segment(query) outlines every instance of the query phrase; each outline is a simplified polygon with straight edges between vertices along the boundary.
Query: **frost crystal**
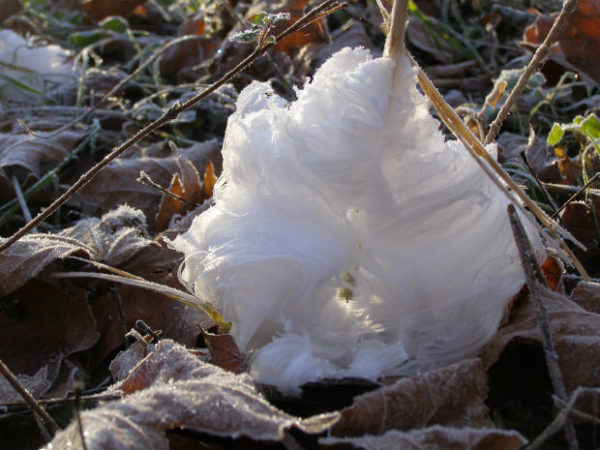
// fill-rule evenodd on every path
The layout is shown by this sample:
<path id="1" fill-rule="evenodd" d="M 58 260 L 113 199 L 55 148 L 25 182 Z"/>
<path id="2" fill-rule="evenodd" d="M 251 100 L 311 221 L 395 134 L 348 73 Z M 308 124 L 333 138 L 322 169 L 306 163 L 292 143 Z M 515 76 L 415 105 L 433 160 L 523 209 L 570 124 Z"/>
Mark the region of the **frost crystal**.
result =
<path id="1" fill-rule="evenodd" d="M 366 50 L 345 48 L 326 61 L 291 105 L 274 94 L 266 83 L 253 83 L 240 94 L 236 113 L 230 117 L 223 147 L 224 170 L 215 190 L 215 206 L 196 218 L 189 231 L 177 238 L 173 244 L 187 256 L 181 278 L 201 297 L 212 302 L 233 325 L 232 331 L 242 349 L 252 355 L 252 374 L 258 382 L 274 384 L 287 392 L 296 392 L 300 384 L 321 378 L 354 376 L 372 379 L 395 372 L 412 373 L 453 362 L 474 354 L 495 332 L 506 304 L 524 280 L 506 213 L 507 199 L 456 141 L 445 142 L 437 121 L 430 116 L 426 102 L 416 88 L 415 75 L 404 58 L 397 64 L 389 58 L 373 59 Z"/>

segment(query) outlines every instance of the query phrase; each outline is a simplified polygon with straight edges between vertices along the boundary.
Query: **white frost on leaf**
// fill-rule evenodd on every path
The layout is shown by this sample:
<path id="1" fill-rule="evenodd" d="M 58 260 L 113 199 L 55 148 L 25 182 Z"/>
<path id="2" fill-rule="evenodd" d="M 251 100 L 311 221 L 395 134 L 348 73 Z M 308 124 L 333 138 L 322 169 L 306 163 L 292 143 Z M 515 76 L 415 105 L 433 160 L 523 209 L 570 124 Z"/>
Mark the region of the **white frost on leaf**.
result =
<path id="1" fill-rule="evenodd" d="M 524 279 L 506 213 L 507 199 L 456 141 L 445 142 L 437 121 L 429 115 L 427 103 L 416 88 L 415 74 L 405 59 L 395 71 L 392 59 L 372 57 L 366 50 L 345 48 L 328 59 L 290 105 L 274 94 L 266 83 L 252 83 L 239 96 L 236 113 L 230 117 L 223 147 L 224 168 L 214 192 L 215 206 L 201 215 L 173 244 L 187 255 L 181 277 L 197 295 L 213 303 L 228 321 L 241 349 L 253 356 L 251 374 L 260 382 L 273 384 L 288 392 L 296 392 L 300 384 L 321 378 L 355 376 L 373 379 L 385 374 L 412 373 L 443 365 L 474 355 L 496 330 L 507 302 L 520 288 Z"/>

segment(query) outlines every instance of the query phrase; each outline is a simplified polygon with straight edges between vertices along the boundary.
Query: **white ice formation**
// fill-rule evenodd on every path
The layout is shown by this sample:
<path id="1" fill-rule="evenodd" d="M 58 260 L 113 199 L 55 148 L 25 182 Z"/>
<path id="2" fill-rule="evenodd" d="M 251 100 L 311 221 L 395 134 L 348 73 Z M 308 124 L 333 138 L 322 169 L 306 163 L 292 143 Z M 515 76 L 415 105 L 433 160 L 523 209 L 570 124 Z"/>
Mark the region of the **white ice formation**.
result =
<path id="1" fill-rule="evenodd" d="M 506 212 L 507 199 L 456 141 L 445 142 L 437 121 L 429 115 L 427 103 L 416 88 L 416 76 L 404 58 L 394 72 L 395 62 L 388 58 L 372 58 L 366 50 L 345 48 L 328 59 L 289 105 L 264 83 L 254 82 L 239 95 L 236 113 L 229 118 L 223 149 L 224 169 L 215 190 L 215 206 L 197 217 L 188 231 L 173 242 L 186 256 L 181 277 L 197 295 L 211 302 L 232 325 L 239 346 L 252 356 L 251 374 L 260 382 L 273 384 L 291 394 L 303 383 L 321 378 L 362 377 L 372 379 L 397 372 L 412 373 L 473 356 L 496 330 L 505 306 L 524 281 Z"/>
<path id="2" fill-rule="evenodd" d="M 70 52 L 55 44 L 49 45 L 36 46 L 12 30 L 5 29 L 0 31 L 0 74 L 17 81 L 39 92 L 44 92 L 49 84 L 63 83 L 70 78 L 74 77 L 75 73 L 68 59 Z M 0 77 L 0 100 L 29 101 L 40 96 L 19 88 L 16 83 L 10 83 L 5 77 Z"/>

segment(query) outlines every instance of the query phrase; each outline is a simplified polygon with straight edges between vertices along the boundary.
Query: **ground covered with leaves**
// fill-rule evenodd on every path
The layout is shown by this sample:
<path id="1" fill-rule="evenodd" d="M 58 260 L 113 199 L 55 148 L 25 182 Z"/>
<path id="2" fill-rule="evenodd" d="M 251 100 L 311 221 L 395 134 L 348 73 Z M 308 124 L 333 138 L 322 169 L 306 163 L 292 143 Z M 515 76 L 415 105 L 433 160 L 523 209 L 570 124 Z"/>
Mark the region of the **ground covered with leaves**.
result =
<path id="1" fill-rule="evenodd" d="M 309 383 L 299 398 L 285 397 L 269 386 L 256 386 L 246 372 L 247 364 L 217 316 L 186 305 L 177 292 L 158 293 L 139 286 L 139 278 L 184 291 L 176 273 L 183 257 L 165 243 L 187 229 L 193 217 L 210 207 L 213 187 L 222 167 L 220 152 L 227 119 L 234 110 L 238 92 L 253 80 L 270 81 L 276 92 L 288 100 L 321 63 L 342 47 L 362 46 L 380 55 L 385 38 L 380 11 L 376 1 L 352 0 L 340 7 L 334 3 L 307 26 L 276 42 L 270 40 L 319 3 L 302 0 L 208 1 L 199 0 L 0 0 L 0 233 L 4 242 L 122 142 L 234 69 L 231 79 L 167 124 L 153 130 L 103 168 L 46 220 L 0 254 L 0 359 L 52 418 L 40 419 L 6 378 L 0 378 L 0 447 L 33 449 L 52 442 L 52 448 L 337 448 L 519 448 L 527 443 L 548 448 L 573 447 L 573 429 L 582 449 L 600 446 L 597 430 L 600 357 L 600 245 L 600 192 L 595 186 L 600 160 L 600 1 L 580 0 L 540 71 L 531 77 L 496 137 L 501 165 L 549 215 L 554 217 L 587 248 L 571 247 L 591 277 L 590 281 L 550 256 L 541 269 L 550 287 L 539 286 L 565 392 L 562 401 L 546 364 L 538 309 L 524 286 L 495 336 L 478 357 L 412 377 L 389 377 L 376 383 L 354 379 Z M 410 3 L 406 45 L 449 103 L 482 140 L 563 5 L 554 0 L 496 2 L 419 0 Z M 258 42 L 272 47 L 241 72 L 235 67 L 255 50 Z M 109 276 L 90 278 L 90 272 L 129 277 L 129 285 Z"/>

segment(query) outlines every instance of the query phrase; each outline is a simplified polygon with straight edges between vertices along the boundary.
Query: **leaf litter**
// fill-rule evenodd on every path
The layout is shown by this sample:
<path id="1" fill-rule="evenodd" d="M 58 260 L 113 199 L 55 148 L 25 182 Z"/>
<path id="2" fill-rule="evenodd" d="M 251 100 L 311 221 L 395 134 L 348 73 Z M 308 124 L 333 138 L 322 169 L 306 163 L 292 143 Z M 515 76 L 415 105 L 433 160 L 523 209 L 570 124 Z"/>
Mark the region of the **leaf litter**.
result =
<path id="1" fill-rule="evenodd" d="M 127 390 L 125 399 L 103 405 L 96 428 L 88 417 L 94 412 L 82 412 L 87 448 L 106 448 L 106 442 L 120 443 L 123 436 L 108 420 L 115 410 L 128 430 L 150 423 L 145 435 L 135 434 L 135 443 L 158 449 L 188 438 L 180 430 L 188 427 L 204 437 L 239 438 L 241 429 L 259 448 L 266 440 L 289 442 L 289 430 L 304 421 L 270 407 L 247 375 L 229 375 L 202 359 L 243 373 L 245 365 L 232 337 L 206 333 L 213 324 L 206 316 L 163 296 L 134 287 L 52 280 L 48 272 L 70 270 L 69 255 L 107 262 L 150 280 L 181 288 L 176 275 L 179 256 L 160 241 L 159 230 L 171 238 L 188 226 L 194 214 L 207 208 L 206 149 L 218 150 L 220 142 L 205 142 L 210 137 L 222 138 L 225 119 L 232 112 L 232 85 L 226 93 L 195 109 L 196 113 L 150 137 L 139 150 L 106 169 L 63 212 L 52 225 L 53 233 L 29 235 L 3 254 L 0 263 L 3 272 L 0 320 L 7 321 L 11 333 L 0 355 L 37 397 L 62 396 L 75 389 L 75 379 L 84 380 L 87 389 L 99 385 L 117 351 L 124 348 L 124 334 L 139 318 L 189 348 L 207 344 L 213 355 L 204 348 L 192 354 L 166 339 L 149 345 L 131 344 L 131 357 L 112 377 L 127 380 L 110 388 Z M 305 431 L 335 435 L 334 430 L 351 430 L 342 437 L 319 437 L 319 446 L 430 448 L 516 448 L 532 438 L 553 418 L 549 393 L 534 398 L 537 404 L 520 403 L 521 422 L 516 424 L 497 394 L 506 390 L 497 372 L 515 370 L 506 364 L 519 353 L 540 347 L 533 310 L 526 299 L 517 300 L 506 321 L 478 359 L 396 380 L 379 380 L 383 387 L 354 399 L 314 427 L 304 426 Z M 499 138 L 509 165 L 524 150 L 541 182 L 574 188 L 581 183 L 581 167 L 589 167 L 581 142 L 569 135 L 556 149 L 543 144 L 553 125 L 569 124 L 577 113 L 585 116 L 596 106 L 589 62 L 597 50 L 592 24 L 599 20 L 594 1 L 582 2 L 572 20 L 581 27 L 571 27 L 560 41 L 560 50 L 543 69 L 545 83 L 528 91 Z M 413 11 L 430 16 L 410 17 L 409 47 L 440 82 L 442 93 L 452 95 L 450 88 L 460 87 L 479 106 L 492 88 L 489 70 L 501 81 L 503 68 L 522 68 L 522 57 L 541 40 L 530 40 L 523 28 L 535 17 L 518 3 L 513 10 L 488 9 L 484 2 L 436 5 L 421 1 Z M 285 4 L 237 2 L 232 13 L 222 4 L 209 5 L 201 14 L 202 51 L 180 67 L 170 67 L 165 54 L 161 63 L 134 79 L 97 113 L 104 128 L 96 148 L 81 156 L 81 163 L 99 158 L 110 144 L 126 136 L 140 121 L 153 117 L 192 86 L 167 84 L 188 81 L 207 83 L 253 50 L 225 39 L 242 28 L 235 15 L 247 19 L 264 10 L 302 14 L 304 2 Z M 190 18 L 181 5 L 160 3 L 127 3 L 87 2 L 85 11 L 57 19 L 78 21 L 77 14 L 92 16 L 83 26 L 93 31 L 102 27 L 97 21 L 115 13 L 126 17 L 120 22 L 135 32 L 116 44 L 91 46 L 75 58 L 89 74 L 82 85 L 66 84 L 57 98 L 71 105 L 89 105 L 131 71 L 142 54 L 176 31 L 165 16 L 179 24 Z M 342 9 L 305 33 L 298 33 L 232 83 L 239 90 L 251 80 L 272 80 L 277 91 L 292 99 L 294 86 L 313 73 L 317 65 L 343 46 L 360 44 L 377 51 L 383 40 L 374 3 Z M 569 392 L 580 386 L 597 386 L 597 285 L 579 282 L 570 297 L 545 293 L 563 375 Z M 26 187 L 68 154 L 82 138 L 81 130 L 53 135 L 40 107 L 28 124 L 43 139 L 27 136 L 14 122 L 14 105 L 3 104 L 0 113 L 5 140 L 0 146 L 3 174 L 0 197 L 12 200 L 12 174 Z M 594 195 L 585 193 L 565 208 L 563 225 L 595 249 Z M 188 204 L 135 181 L 143 169 L 162 187 L 199 206 Z M 544 408 L 547 422 L 532 430 L 523 418 Z M 75 421 L 57 439 L 68 439 L 76 448 L 82 445 Z M 440 21 L 463 35 L 432 33 L 426 25 Z M 521 166 L 531 196 L 545 204 L 545 198 Z M 122 70 L 117 79 L 94 76 L 94 71 L 109 68 Z M 435 68 L 440 59 L 456 62 L 457 68 L 441 73 Z M 585 443 L 594 440 L 584 419 L 577 425 Z M 515 383 L 544 383 L 530 378 L 545 372 L 543 365 Z M 527 146 L 526 125 L 536 127 L 536 146 Z M 257 423 L 253 408 L 237 407 L 242 401 L 267 411 Z M 572 194 L 547 186 L 560 204 Z M 34 211 L 53 193 L 48 190 L 29 205 Z M 567 71 L 579 71 L 579 81 L 560 81 Z M 209 408 L 204 421 L 188 412 L 201 407 Z M 166 140 L 177 144 L 181 158 L 166 150 Z M 2 391 L 3 401 L 18 400 L 10 388 Z M 195 391 L 204 379 L 201 390 L 216 403 L 205 402 Z M 55 116 L 51 130 L 74 116 Z M 225 429 L 219 420 L 236 416 L 247 429 L 232 420 Z M 59 182 L 66 184 L 73 178 L 73 164 Z M 35 23 L 40 18 L 26 9 L 20 13 Z M 545 16 L 535 13 L 541 37 Z M 68 31 L 61 31 L 54 42 L 66 42 Z M 524 36 L 530 45 L 520 48 L 515 43 Z M 42 4 L 38 13 L 56 19 Z M 113 210 L 126 202 L 136 210 Z M 184 157 L 191 161 L 198 173 L 191 173 Z M 573 278 L 566 278 L 567 293 L 573 288 Z M 156 361 L 167 357 L 172 369 Z M 303 397 L 292 401 L 300 411 Z M 544 15 L 553 10 L 539 3 Z M 597 415 L 587 404 L 580 409 Z M 266 398 L 276 401 L 266 386 Z"/>

